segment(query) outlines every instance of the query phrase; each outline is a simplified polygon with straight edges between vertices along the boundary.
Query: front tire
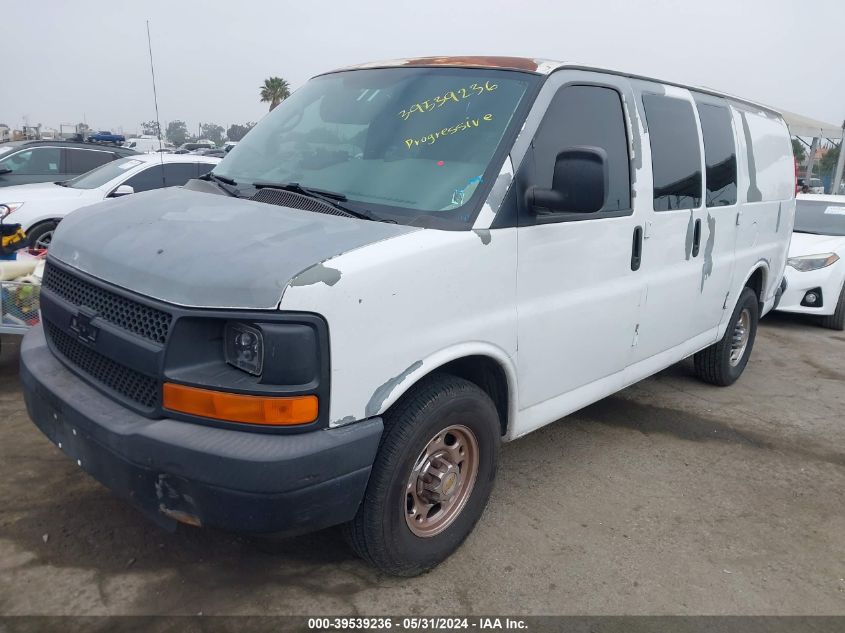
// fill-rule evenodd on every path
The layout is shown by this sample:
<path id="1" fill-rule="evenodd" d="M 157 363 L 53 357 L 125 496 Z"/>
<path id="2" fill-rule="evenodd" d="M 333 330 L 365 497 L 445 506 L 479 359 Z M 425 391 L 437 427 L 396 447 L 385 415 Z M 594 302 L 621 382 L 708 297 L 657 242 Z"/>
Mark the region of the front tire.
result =
<path id="1" fill-rule="evenodd" d="M 694 366 L 696 375 L 705 382 L 720 386 L 728 386 L 736 382 L 746 367 L 755 341 L 759 315 L 759 305 L 757 296 L 752 289 L 745 287 L 741 293 L 725 334 L 722 340 L 694 355 Z"/>
<path id="2" fill-rule="evenodd" d="M 58 221 L 51 220 L 39 224 L 31 229 L 27 234 L 28 241 L 30 249 L 48 249 L 51 242 L 53 234 L 58 225 Z"/>
<path id="3" fill-rule="evenodd" d="M 834 314 L 822 317 L 820 321 L 822 326 L 831 329 L 841 331 L 845 329 L 845 285 L 843 285 L 835 309 Z"/>
<path id="4" fill-rule="evenodd" d="M 487 394 L 471 382 L 451 375 L 442 374 L 427 378 L 405 396 L 384 416 L 385 429 L 364 498 L 356 516 L 344 529 L 347 540 L 358 555 L 385 573 L 408 577 L 421 574 L 443 561 L 457 549 L 469 534 L 482 514 L 493 487 L 497 466 L 500 435 L 499 417 L 495 406 Z"/>

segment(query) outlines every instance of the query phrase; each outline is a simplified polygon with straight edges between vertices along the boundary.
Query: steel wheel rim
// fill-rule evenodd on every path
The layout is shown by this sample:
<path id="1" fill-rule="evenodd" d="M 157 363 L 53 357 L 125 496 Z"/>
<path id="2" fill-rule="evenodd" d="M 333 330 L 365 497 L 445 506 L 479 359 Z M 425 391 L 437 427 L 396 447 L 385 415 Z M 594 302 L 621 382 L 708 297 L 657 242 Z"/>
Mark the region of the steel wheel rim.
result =
<path id="1" fill-rule="evenodd" d="M 730 363 L 731 367 L 735 367 L 741 362 L 747 348 L 750 336 L 751 326 L 751 314 L 749 308 L 744 308 L 740 314 L 732 334 L 731 342 Z"/>
<path id="2" fill-rule="evenodd" d="M 418 537 L 430 538 L 446 530 L 458 517 L 470 498 L 477 478 L 479 463 L 479 451 L 477 437 L 468 427 L 461 425 L 452 425 L 441 430 L 429 440 L 414 464 L 406 484 L 402 508 L 408 528 Z"/>

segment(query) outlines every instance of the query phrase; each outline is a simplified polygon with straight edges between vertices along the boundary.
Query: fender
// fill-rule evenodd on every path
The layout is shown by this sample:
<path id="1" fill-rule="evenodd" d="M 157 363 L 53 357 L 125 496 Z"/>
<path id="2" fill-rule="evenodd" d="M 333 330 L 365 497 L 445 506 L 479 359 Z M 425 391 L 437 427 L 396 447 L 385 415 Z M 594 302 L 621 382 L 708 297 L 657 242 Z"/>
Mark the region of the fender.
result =
<path id="1" fill-rule="evenodd" d="M 473 356 L 481 356 L 489 358 L 503 369 L 507 382 L 508 414 L 508 427 L 503 439 L 507 440 L 511 439 L 512 426 L 518 411 L 517 375 L 515 361 L 501 348 L 486 341 L 468 341 L 439 350 L 412 364 L 405 371 L 394 377 L 390 378 L 375 390 L 366 408 L 367 417 L 380 416 L 400 398 L 424 378 L 450 362 Z"/>
<path id="2" fill-rule="evenodd" d="M 732 314 L 741 293 L 741 289 L 745 287 L 750 279 L 758 270 L 762 270 L 762 284 L 760 302 L 765 305 L 768 301 L 766 297 L 770 273 L 770 265 L 768 259 L 762 258 L 753 265 L 751 269 L 744 277 L 741 284 L 737 286 L 733 292 L 735 298 L 731 303 L 731 310 L 722 321 L 719 326 L 717 337 L 717 341 L 720 341 L 724 336 L 730 322 L 729 315 Z"/>

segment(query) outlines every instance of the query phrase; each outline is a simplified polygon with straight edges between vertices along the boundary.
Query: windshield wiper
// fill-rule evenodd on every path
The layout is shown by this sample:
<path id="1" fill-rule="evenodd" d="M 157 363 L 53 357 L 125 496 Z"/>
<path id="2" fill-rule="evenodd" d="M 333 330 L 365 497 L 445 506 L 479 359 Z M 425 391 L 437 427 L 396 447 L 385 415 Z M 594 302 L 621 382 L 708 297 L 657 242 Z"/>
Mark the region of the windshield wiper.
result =
<path id="1" fill-rule="evenodd" d="M 237 182 L 233 179 L 208 172 L 199 178 L 201 180 L 212 181 L 216 183 L 218 187 L 233 197 L 240 197 L 240 193 L 237 187 Z"/>
<path id="2" fill-rule="evenodd" d="M 341 193 L 324 190 L 305 187 L 296 182 L 288 183 L 273 183 L 257 182 L 252 185 L 257 189 L 267 188 L 293 192 L 313 198 L 324 202 L 352 217 L 374 221 L 378 221 L 390 223 L 397 223 L 392 219 L 383 218 L 369 212 L 352 209 L 340 203 L 348 201 L 347 196 Z"/>

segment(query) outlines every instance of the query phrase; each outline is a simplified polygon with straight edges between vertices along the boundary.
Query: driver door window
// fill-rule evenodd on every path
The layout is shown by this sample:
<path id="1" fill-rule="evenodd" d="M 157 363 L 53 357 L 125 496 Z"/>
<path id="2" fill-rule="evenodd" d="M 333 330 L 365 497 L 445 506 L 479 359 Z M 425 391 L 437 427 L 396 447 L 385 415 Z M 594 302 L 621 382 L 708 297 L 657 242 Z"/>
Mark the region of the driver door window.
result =
<path id="1" fill-rule="evenodd" d="M 551 188 L 556 159 L 560 152 L 578 146 L 598 147 L 606 152 L 609 177 L 607 195 L 600 213 L 631 211 L 630 167 L 626 129 L 620 94 L 612 88 L 589 85 L 571 85 L 565 87 L 557 93 L 549 106 L 542 123 L 534 139 L 535 171 L 532 181 L 537 187 Z"/>

